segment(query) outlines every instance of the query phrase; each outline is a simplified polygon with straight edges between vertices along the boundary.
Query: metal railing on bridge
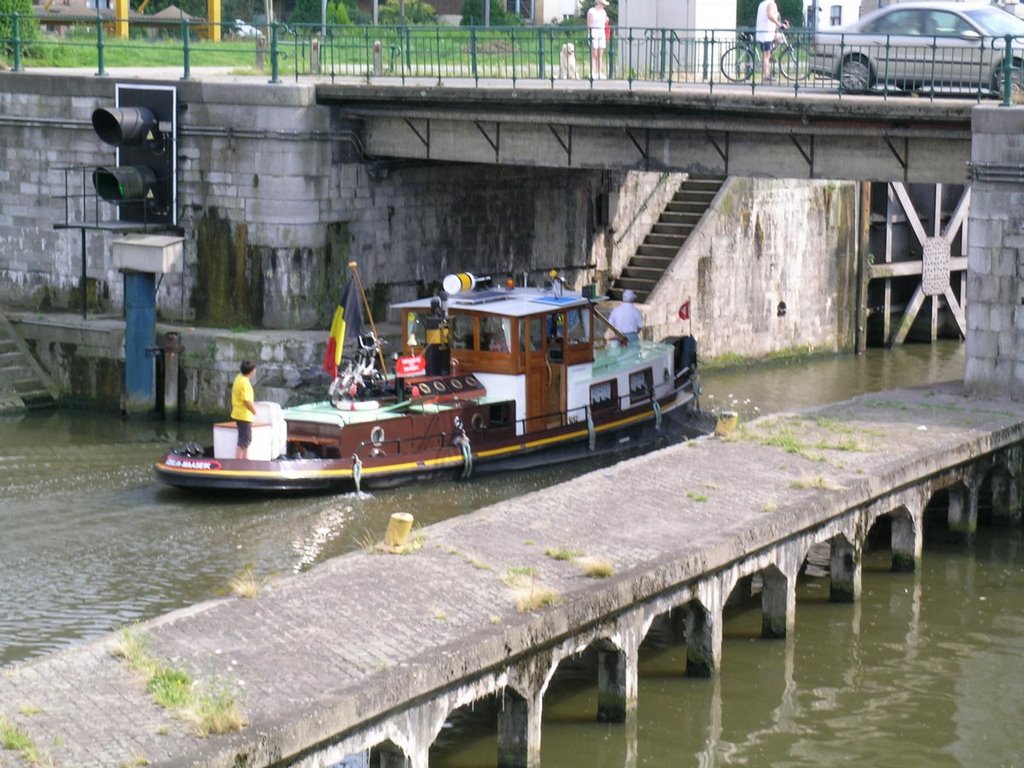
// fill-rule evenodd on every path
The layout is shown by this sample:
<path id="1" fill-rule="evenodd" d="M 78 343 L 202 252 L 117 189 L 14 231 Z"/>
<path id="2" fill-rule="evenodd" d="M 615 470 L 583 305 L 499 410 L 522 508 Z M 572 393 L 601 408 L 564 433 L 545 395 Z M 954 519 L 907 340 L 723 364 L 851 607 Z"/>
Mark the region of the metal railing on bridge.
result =
<path id="1" fill-rule="evenodd" d="M 268 68 L 271 84 L 286 78 L 357 79 L 365 81 L 468 82 L 481 87 L 499 80 L 535 87 L 539 81 L 552 85 L 578 80 L 588 84 L 607 78 L 629 87 L 679 87 L 777 89 L 889 95 L 911 91 L 932 98 L 954 94 L 974 98 L 1024 99 L 1024 40 L 1009 36 L 966 40 L 957 37 L 921 36 L 909 45 L 907 35 L 881 38 L 792 28 L 780 37 L 769 61 L 768 77 L 763 76 L 761 48 L 750 29 L 716 30 L 616 27 L 610 30 L 602 73 L 592 66 L 588 32 L 584 27 L 556 26 L 527 27 L 369 26 L 273 23 L 254 36 L 239 38 L 233 24 L 222 25 L 221 35 L 210 34 L 210 25 L 202 21 L 131 18 L 128 38 L 112 35 L 117 20 L 109 16 L 51 18 L 8 14 L 0 16 L 0 56 L 6 56 L 15 72 L 46 67 L 88 68 L 103 76 L 109 67 L 176 69 L 188 80 L 194 66 L 236 76 L 260 76 Z"/>

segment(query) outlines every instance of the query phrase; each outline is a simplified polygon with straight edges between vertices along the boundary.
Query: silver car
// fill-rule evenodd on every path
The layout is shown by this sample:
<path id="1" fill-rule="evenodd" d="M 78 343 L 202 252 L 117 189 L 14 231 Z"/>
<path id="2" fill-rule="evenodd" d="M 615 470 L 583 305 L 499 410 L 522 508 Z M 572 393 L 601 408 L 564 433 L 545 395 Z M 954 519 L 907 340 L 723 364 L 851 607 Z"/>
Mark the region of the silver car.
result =
<path id="1" fill-rule="evenodd" d="M 840 29 L 815 32 L 813 49 L 809 56 L 809 65 L 812 72 L 838 81 L 841 89 L 849 91 L 897 90 L 920 90 L 938 92 L 984 92 L 1001 93 L 1004 76 L 1003 66 L 1007 58 L 1007 36 L 1011 37 L 1009 61 L 1012 65 L 1012 92 L 1024 94 L 1024 77 L 1020 69 L 1024 56 L 1024 21 L 996 6 L 959 2 L 912 2 L 887 6 L 867 14 L 855 23 Z"/>

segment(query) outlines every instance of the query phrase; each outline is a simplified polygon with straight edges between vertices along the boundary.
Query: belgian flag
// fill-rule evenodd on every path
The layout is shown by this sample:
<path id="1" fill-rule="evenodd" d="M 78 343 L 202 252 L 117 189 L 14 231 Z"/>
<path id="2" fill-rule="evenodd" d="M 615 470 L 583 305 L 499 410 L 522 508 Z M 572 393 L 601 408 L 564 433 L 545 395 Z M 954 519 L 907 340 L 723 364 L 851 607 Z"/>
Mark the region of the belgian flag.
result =
<path id="1" fill-rule="evenodd" d="M 332 321 L 324 359 L 323 369 L 333 377 L 337 376 L 338 367 L 347 350 L 349 357 L 354 357 L 358 348 L 358 339 L 362 332 L 363 321 L 362 310 L 354 279 L 348 282 L 340 303 L 336 309 Z"/>

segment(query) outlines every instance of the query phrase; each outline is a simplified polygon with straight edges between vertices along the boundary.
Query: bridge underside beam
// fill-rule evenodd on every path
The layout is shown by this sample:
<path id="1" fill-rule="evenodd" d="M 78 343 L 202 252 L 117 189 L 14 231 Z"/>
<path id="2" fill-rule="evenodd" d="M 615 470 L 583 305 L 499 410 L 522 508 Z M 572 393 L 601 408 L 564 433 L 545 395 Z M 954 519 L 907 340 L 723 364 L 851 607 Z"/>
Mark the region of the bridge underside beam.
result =
<path id="1" fill-rule="evenodd" d="M 581 125 L 522 121 L 488 122 L 437 117 L 412 119 L 395 116 L 365 116 L 365 150 L 370 156 L 452 162 L 561 168 L 673 171 L 712 176 L 738 176 L 811 179 L 839 179 L 928 183 L 964 183 L 970 154 L 970 139 L 927 134 L 905 135 L 859 131 L 828 133 L 804 133 L 792 129 L 784 131 L 701 128 L 687 125 L 678 127 Z"/>

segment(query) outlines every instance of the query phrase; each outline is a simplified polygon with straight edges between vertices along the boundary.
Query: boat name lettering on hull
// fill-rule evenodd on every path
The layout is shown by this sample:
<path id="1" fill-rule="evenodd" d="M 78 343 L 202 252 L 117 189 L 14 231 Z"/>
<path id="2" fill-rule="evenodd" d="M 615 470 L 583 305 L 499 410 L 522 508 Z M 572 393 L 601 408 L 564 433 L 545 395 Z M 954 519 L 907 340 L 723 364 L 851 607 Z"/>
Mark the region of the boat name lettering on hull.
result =
<path id="1" fill-rule="evenodd" d="M 165 463 L 168 467 L 181 469 L 200 470 L 214 470 L 221 469 L 222 466 L 220 462 L 215 460 L 205 460 L 184 458 L 168 457 Z"/>

